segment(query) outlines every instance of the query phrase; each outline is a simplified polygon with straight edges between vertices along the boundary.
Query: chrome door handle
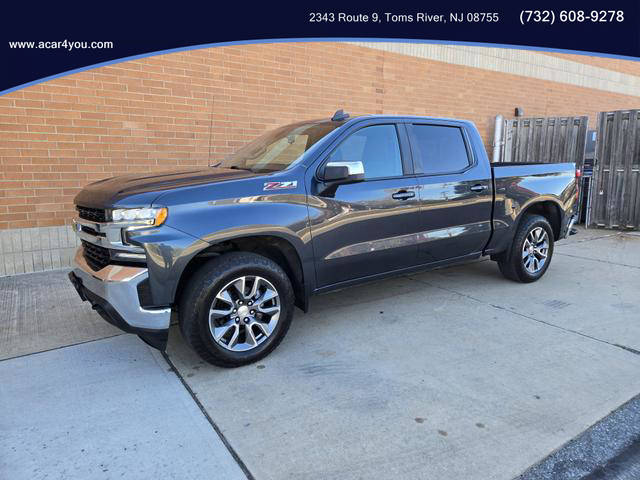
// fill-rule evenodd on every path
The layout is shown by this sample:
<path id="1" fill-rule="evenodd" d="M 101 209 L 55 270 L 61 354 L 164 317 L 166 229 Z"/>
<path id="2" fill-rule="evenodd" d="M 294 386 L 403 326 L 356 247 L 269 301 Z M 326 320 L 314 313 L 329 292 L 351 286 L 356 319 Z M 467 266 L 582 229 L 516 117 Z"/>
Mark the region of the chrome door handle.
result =
<path id="1" fill-rule="evenodd" d="M 406 200 L 410 198 L 415 197 L 415 192 L 403 190 L 402 190 L 392 194 L 392 198 L 398 200 Z"/>
<path id="2" fill-rule="evenodd" d="M 470 187 L 470 190 L 476 192 L 480 192 L 484 191 L 488 189 L 488 186 L 483 184 L 477 184 Z"/>

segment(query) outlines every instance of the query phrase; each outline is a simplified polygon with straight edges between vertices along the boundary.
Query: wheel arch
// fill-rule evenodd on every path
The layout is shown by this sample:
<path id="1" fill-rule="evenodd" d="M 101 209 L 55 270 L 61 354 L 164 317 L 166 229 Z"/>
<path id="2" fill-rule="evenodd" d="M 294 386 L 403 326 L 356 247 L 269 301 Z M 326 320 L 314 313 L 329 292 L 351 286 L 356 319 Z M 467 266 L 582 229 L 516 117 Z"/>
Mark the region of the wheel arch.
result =
<path id="1" fill-rule="evenodd" d="M 518 229 L 522 221 L 527 215 L 532 214 L 540 215 L 547 219 L 551 225 L 555 241 L 560 240 L 562 226 L 563 214 L 562 206 L 555 200 L 547 198 L 548 199 L 538 199 L 525 206 L 522 210 L 517 220 L 514 224 L 514 233 Z"/>
<path id="2" fill-rule="evenodd" d="M 291 281 L 295 296 L 295 304 L 304 311 L 308 310 L 308 279 L 306 279 L 301 256 L 292 242 L 281 236 L 273 234 L 258 234 L 236 237 L 214 243 L 199 252 L 191 259 L 182 272 L 176 291 L 176 304 L 182 293 L 185 285 L 194 272 L 198 270 L 204 262 L 213 257 L 234 251 L 254 253 L 268 258 L 278 264 L 285 272 Z"/>
<path id="3" fill-rule="evenodd" d="M 552 197 L 537 197 L 523 206 L 513 220 L 509 227 L 494 246 L 491 252 L 491 259 L 496 260 L 508 257 L 512 247 L 513 240 L 524 218 L 530 214 L 535 214 L 543 216 L 550 223 L 553 233 L 553 237 L 554 241 L 559 240 L 562 232 L 563 215 L 563 210 L 561 205 L 558 200 Z"/>

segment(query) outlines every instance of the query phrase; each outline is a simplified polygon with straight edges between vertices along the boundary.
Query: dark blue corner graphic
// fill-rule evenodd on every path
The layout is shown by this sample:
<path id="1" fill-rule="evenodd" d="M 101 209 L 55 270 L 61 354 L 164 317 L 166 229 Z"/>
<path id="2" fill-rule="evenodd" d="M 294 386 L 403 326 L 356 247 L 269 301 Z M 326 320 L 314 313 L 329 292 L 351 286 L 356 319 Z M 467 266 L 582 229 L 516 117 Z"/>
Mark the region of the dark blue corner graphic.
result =
<path id="1" fill-rule="evenodd" d="M 179 5 L 147 7 L 131 3 L 125 7 L 85 5 L 79 8 L 14 6 L 2 17 L 5 21 L 0 33 L 0 58 L 3 67 L 0 79 L 0 95 L 36 83 L 88 69 L 143 57 L 193 49 L 254 43 L 329 41 L 392 41 L 487 46 L 582 54 L 632 60 L 640 60 L 640 2 L 577 3 L 558 6 L 563 2 L 529 5 L 491 5 L 453 1 L 444 6 L 405 7 L 396 5 L 355 7 L 307 6 L 278 7 L 245 3 L 204 6 L 183 1 Z"/>

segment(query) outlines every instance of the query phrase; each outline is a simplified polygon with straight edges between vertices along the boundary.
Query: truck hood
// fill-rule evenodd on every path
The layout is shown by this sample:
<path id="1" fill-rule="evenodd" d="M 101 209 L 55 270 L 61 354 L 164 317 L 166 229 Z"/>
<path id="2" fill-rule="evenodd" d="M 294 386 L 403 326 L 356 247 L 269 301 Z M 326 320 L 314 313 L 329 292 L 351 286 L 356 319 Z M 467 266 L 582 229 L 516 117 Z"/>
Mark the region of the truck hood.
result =
<path id="1" fill-rule="evenodd" d="M 84 187 L 74 200 L 77 205 L 95 208 L 128 207 L 144 206 L 151 205 L 156 198 L 165 191 L 197 185 L 213 183 L 242 178 L 253 177 L 258 175 L 249 171 L 223 168 L 210 168 L 160 172 L 152 174 L 133 174 L 114 177 L 92 183 Z"/>

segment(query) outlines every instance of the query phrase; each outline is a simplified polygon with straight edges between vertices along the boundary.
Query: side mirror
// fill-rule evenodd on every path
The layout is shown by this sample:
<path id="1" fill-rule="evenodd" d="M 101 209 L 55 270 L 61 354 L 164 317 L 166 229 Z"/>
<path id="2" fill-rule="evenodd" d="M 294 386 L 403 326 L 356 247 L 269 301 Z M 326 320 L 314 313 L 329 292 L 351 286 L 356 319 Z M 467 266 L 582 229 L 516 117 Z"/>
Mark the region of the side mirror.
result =
<path id="1" fill-rule="evenodd" d="M 329 162 L 325 165 L 322 178 L 326 182 L 332 182 L 345 183 L 356 182 L 364 180 L 364 168 L 363 163 L 359 161 L 355 162 Z"/>

